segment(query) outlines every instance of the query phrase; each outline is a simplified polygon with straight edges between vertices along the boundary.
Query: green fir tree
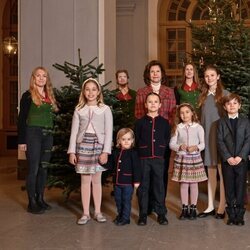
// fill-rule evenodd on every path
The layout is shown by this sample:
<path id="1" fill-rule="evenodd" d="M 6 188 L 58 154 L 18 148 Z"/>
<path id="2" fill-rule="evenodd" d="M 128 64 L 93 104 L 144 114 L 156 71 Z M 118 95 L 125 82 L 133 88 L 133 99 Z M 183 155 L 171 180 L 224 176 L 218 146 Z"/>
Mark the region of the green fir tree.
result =
<path id="1" fill-rule="evenodd" d="M 203 77 L 203 69 L 205 65 L 214 64 L 218 67 L 221 73 L 221 78 L 225 88 L 232 92 L 239 94 L 242 99 L 242 112 L 249 115 L 250 103 L 250 30 L 244 26 L 244 20 L 242 19 L 241 10 L 238 4 L 238 1 L 232 0 L 200 0 L 199 3 L 202 9 L 207 9 L 208 11 L 209 19 L 204 26 L 199 26 L 192 22 L 190 24 L 192 35 L 193 48 L 192 59 L 198 67 L 200 76 Z"/>

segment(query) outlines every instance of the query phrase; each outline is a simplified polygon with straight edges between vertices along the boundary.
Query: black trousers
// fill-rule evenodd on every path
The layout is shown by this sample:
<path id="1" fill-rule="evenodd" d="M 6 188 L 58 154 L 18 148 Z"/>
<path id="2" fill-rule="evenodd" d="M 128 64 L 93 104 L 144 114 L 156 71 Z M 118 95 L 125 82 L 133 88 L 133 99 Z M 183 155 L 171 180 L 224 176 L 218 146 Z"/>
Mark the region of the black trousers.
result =
<path id="1" fill-rule="evenodd" d="M 243 161 L 238 164 L 238 165 L 234 166 L 230 166 L 227 162 L 223 162 L 222 165 L 222 170 L 225 189 L 225 193 L 227 205 L 231 207 L 235 205 L 238 207 L 244 207 L 244 201 L 246 189 L 246 185 L 247 173 L 248 163 L 244 161 Z"/>
<path id="2" fill-rule="evenodd" d="M 53 138 L 51 134 L 43 128 L 39 127 L 27 127 L 27 153 L 26 153 L 28 164 L 29 169 L 28 170 L 28 175 L 26 181 L 26 186 L 29 197 L 35 197 L 36 194 L 43 194 L 45 187 L 47 179 L 47 170 L 46 165 L 50 160 L 51 156 L 51 152 L 53 144 Z"/>
<path id="3" fill-rule="evenodd" d="M 164 159 L 154 158 L 146 158 L 148 159 L 143 159 L 141 160 L 142 172 L 142 177 L 140 185 L 138 189 L 138 199 L 139 203 L 140 215 L 141 216 L 147 215 L 148 210 L 149 198 L 149 192 L 151 188 L 151 190 L 153 195 L 155 212 L 159 215 L 165 215 L 166 211 L 165 202 L 165 189 L 163 179 L 164 172 L 165 166 L 165 161 Z"/>

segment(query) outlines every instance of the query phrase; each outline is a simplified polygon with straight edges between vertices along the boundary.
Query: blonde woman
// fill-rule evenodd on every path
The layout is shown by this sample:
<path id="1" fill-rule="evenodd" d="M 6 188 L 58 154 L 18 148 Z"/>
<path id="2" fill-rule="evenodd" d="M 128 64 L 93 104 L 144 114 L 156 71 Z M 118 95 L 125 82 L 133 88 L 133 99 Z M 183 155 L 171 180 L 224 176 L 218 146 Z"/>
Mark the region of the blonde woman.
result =
<path id="1" fill-rule="evenodd" d="M 51 206 L 44 201 L 44 193 L 47 176 L 47 171 L 45 164 L 50 160 L 53 143 L 53 137 L 50 131 L 53 126 L 53 112 L 58 110 L 56 103 L 50 78 L 48 71 L 43 67 L 38 67 L 33 70 L 30 80 L 30 89 L 23 94 L 20 103 L 20 111 L 18 119 L 18 144 L 19 150 L 27 152 L 26 153 L 29 169 L 26 181 L 26 186 L 29 202 L 27 211 L 34 214 L 40 214 L 47 210 L 51 209 Z"/>

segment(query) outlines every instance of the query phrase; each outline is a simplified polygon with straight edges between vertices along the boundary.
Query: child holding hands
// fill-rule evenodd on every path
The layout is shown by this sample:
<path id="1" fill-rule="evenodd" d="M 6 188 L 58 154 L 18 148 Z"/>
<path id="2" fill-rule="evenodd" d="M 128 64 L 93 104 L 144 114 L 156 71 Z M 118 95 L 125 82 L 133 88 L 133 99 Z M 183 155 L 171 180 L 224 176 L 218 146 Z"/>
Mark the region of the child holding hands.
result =
<path id="1" fill-rule="evenodd" d="M 226 201 L 227 205 L 226 209 L 228 216 L 227 225 L 244 225 L 244 215 L 245 211 L 244 204 L 244 199 L 246 187 L 246 183 L 248 164 L 248 155 L 250 151 L 250 124 L 249 119 L 239 116 L 239 110 L 241 106 L 241 98 L 236 94 L 233 93 L 223 98 L 222 104 L 227 113 L 227 115 L 218 121 L 217 136 L 218 149 L 222 159 L 222 170 L 225 186 Z"/>
<path id="2" fill-rule="evenodd" d="M 83 82 L 78 104 L 74 112 L 72 123 L 70 141 L 68 150 L 69 158 L 69 162 L 74 165 L 77 173 L 81 174 L 81 194 L 83 210 L 83 216 L 76 222 L 80 225 L 86 224 L 90 219 L 90 213 L 89 208 L 90 204 L 91 188 L 92 187 L 93 198 L 95 209 L 95 214 L 94 216 L 97 222 L 105 222 L 106 219 L 101 212 L 101 200 L 102 196 L 101 175 L 105 168 L 100 165 L 107 164 L 108 156 L 111 152 L 112 137 L 113 131 L 113 119 L 111 111 L 109 107 L 103 103 L 103 98 L 101 90 L 101 86 L 98 81 L 92 78 L 90 78 Z"/>
<path id="3" fill-rule="evenodd" d="M 176 151 L 172 180 L 175 181 L 180 182 L 180 190 L 182 205 L 182 212 L 179 218 L 181 220 L 189 218 L 190 219 L 196 219 L 196 207 L 198 196 L 198 182 L 201 182 L 207 180 L 207 178 L 204 167 L 200 152 L 204 149 L 205 145 L 204 140 L 204 130 L 202 126 L 198 123 L 198 118 L 193 107 L 189 103 L 184 103 L 178 106 L 176 116 L 176 120 L 174 125 L 172 129 L 172 136 L 170 142 L 170 149 Z M 190 188 L 190 198 L 191 204 L 189 208 L 189 190 Z"/>

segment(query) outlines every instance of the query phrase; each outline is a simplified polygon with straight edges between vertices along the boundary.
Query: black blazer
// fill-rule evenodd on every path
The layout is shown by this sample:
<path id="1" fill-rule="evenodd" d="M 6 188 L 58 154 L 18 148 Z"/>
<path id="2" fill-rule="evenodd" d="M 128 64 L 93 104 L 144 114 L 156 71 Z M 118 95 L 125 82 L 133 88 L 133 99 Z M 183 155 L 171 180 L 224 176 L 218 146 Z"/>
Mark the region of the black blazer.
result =
<path id="1" fill-rule="evenodd" d="M 17 126 L 18 130 L 18 144 L 26 144 L 26 132 L 27 126 L 26 122 L 31 104 L 32 102 L 31 93 L 28 91 L 26 91 L 22 96 L 20 102 L 20 111 L 18 117 L 18 122 Z"/>
<path id="2" fill-rule="evenodd" d="M 159 115 L 157 117 L 153 118 L 147 115 L 138 120 L 135 125 L 135 130 L 136 146 L 139 153 L 139 158 L 165 158 L 166 154 L 169 149 L 170 133 L 170 125 L 166 119 Z"/>
<path id="3" fill-rule="evenodd" d="M 238 118 L 235 137 L 234 138 L 233 131 L 230 121 L 228 117 L 224 117 L 220 119 L 219 118 L 217 129 L 217 139 L 218 149 L 220 154 L 223 161 L 226 162 L 228 158 L 233 157 L 239 156 L 244 160 L 242 161 L 246 161 L 248 160 L 248 156 L 250 152 L 250 123 L 249 119 L 241 117 Z"/>
<path id="4" fill-rule="evenodd" d="M 106 168 L 110 170 L 113 174 L 113 182 L 117 185 L 132 185 L 135 183 L 140 183 L 141 177 L 141 169 L 140 160 L 137 153 L 134 149 L 129 149 L 123 150 L 119 149 L 115 149 L 109 157 L 108 163 L 104 166 Z"/>

